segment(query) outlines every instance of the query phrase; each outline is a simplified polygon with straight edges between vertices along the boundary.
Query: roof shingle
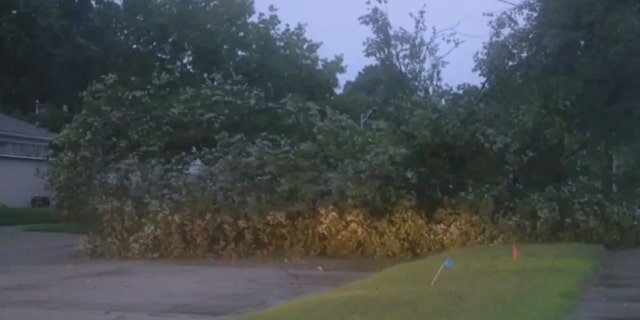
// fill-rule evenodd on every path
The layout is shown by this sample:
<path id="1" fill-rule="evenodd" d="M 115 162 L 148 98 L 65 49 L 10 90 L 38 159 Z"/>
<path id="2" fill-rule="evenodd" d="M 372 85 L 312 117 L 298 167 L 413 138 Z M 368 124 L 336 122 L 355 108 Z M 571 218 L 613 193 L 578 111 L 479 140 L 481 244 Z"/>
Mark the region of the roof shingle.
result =
<path id="1" fill-rule="evenodd" d="M 52 138 L 56 135 L 48 131 L 26 122 L 0 113 L 0 133 L 17 134 L 37 138 Z"/>

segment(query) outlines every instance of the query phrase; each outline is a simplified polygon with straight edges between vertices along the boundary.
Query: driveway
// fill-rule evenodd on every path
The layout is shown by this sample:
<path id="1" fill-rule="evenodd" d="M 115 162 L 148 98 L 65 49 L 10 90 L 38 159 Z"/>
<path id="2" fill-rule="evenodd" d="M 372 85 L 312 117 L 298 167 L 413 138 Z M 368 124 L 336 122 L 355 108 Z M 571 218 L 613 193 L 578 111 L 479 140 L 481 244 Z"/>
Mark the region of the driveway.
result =
<path id="1" fill-rule="evenodd" d="M 603 259 L 597 274 L 591 285 L 587 287 L 575 312 L 571 319 L 576 320 L 625 320 L 640 319 L 640 249 L 631 249 L 629 250 L 617 250 L 609 251 Z"/>
<path id="2" fill-rule="evenodd" d="M 84 258 L 75 251 L 77 237 L 70 235 L 24 232 L 19 228 L 0 228 L 0 319 L 13 320 L 125 320 L 160 319 L 164 320 L 187 319 L 231 319 L 240 314 L 267 307 L 285 300 L 320 291 L 367 276 L 368 272 L 340 271 L 321 271 L 311 265 L 274 263 L 267 265 L 252 263 L 210 262 L 187 263 L 91 260 Z"/>

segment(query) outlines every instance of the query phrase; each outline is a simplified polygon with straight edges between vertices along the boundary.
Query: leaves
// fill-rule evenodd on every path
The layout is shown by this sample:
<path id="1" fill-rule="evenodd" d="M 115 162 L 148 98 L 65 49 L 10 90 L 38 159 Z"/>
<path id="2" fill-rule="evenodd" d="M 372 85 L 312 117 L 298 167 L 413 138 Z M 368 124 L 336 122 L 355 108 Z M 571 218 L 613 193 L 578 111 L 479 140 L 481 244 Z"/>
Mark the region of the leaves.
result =
<path id="1" fill-rule="evenodd" d="M 129 1 L 9 0 L 0 7 L 1 27 L 0 38 L 0 52 L 4 58 L 0 66 L 5 71 L 0 77 L 0 105 L 3 112 L 18 114 L 32 121 L 37 120 L 57 132 L 78 113 L 83 105 L 78 96 L 94 82 L 109 74 L 116 75 L 122 84 L 132 91 L 143 90 L 154 78 L 155 73 L 175 73 L 179 79 L 172 84 L 176 87 L 197 87 L 215 75 L 227 81 L 240 81 L 260 91 L 268 101 L 278 101 L 292 95 L 316 101 L 328 100 L 335 95 L 334 90 L 338 85 L 338 74 L 345 72 L 341 57 L 321 58 L 318 53 L 320 44 L 309 39 L 303 25 L 292 26 L 282 25 L 275 10 L 267 14 L 255 14 L 252 1 L 149 0 Z M 41 112 L 35 117 L 36 100 L 41 106 Z"/>
<path id="2" fill-rule="evenodd" d="M 144 216 L 153 207 L 173 213 L 210 211 L 233 215 L 310 211 L 331 207 L 364 210 L 372 215 L 388 216 L 400 204 L 430 216 L 452 204 L 467 204 L 491 219 L 510 216 L 536 239 L 570 238 L 570 231 L 593 232 L 596 222 L 620 231 L 620 221 L 636 221 L 630 208 L 637 202 L 638 165 L 633 92 L 617 78 L 633 84 L 636 65 L 630 54 L 635 49 L 633 3 L 566 0 L 528 0 L 494 19 L 492 37 L 479 57 L 477 69 L 487 80 L 482 87 L 466 85 L 453 90 L 440 83 L 440 73 L 448 47 L 456 48 L 455 30 L 436 31 L 426 26 L 424 9 L 415 14 L 413 31 L 393 27 L 379 0 L 359 20 L 373 32 L 365 44 L 365 54 L 376 60 L 339 94 L 334 93 L 335 75 L 342 70 L 341 59 L 325 60 L 317 55 L 319 44 L 305 37 L 304 26 L 282 26 L 274 10 L 247 21 L 252 12 L 250 2 L 149 1 L 124 3 L 116 15 L 122 15 L 121 38 L 136 45 L 122 47 L 127 57 L 144 60 L 138 65 L 127 65 L 89 86 L 82 96 L 82 110 L 55 140 L 57 151 L 49 181 L 56 191 L 59 205 L 69 212 L 94 212 L 99 198 L 120 199 Z M 175 21 L 173 10 L 192 19 Z M 186 210 L 193 205 L 203 210 Z M 616 211 L 615 219 L 605 215 Z"/>

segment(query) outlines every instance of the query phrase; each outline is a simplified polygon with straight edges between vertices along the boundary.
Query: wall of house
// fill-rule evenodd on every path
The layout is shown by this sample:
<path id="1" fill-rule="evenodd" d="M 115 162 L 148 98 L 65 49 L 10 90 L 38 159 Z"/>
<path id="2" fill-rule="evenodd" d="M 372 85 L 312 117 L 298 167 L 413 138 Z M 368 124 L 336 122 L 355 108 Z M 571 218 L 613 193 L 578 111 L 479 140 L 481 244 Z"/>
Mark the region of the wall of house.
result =
<path id="1" fill-rule="evenodd" d="M 45 188 L 45 182 L 41 175 L 45 173 L 49 166 L 46 161 L 40 160 L 29 160 L 0 157 L 0 203 L 12 207 L 29 207 L 32 197 L 37 196 L 52 196 L 52 193 Z"/>

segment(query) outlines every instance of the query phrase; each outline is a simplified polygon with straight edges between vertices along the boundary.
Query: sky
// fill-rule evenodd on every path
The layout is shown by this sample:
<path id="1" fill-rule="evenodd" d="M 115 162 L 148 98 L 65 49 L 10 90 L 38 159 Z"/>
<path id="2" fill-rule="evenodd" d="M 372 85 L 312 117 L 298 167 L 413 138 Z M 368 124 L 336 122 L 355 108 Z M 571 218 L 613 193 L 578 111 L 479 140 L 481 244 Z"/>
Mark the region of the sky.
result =
<path id="1" fill-rule="evenodd" d="M 348 72 L 341 76 L 341 83 L 353 79 L 361 68 L 372 62 L 363 57 L 363 42 L 370 33 L 367 28 L 360 25 L 357 18 L 366 12 L 366 0 L 255 0 L 256 10 L 266 12 L 270 5 L 274 5 L 278 10 L 278 15 L 284 23 L 295 24 L 300 22 L 307 24 L 307 35 L 312 39 L 323 43 L 319 53 L 324 57 L 330 57 L 341 53 L 344 57 Z M 509 6 L 497 0 L 389 0 L 388 11 L 392 24 L 411 29 L 410 12 L 416 12 L 425 4 L 427 11 L 427 23 L 437 29 L 442 29 L 456 26 L 463 44 L 448 56 L 449 64 L 443 72 L 444 81 L 453 86 L 464 83 L 480 84 L 481 78 L 472 72 L 474 64 L 473 58 L 475 53 L 481 50 L 483 44 L 489 37 L 488 19 L 482 15 L 486 12 L 500 12 Z"/>

